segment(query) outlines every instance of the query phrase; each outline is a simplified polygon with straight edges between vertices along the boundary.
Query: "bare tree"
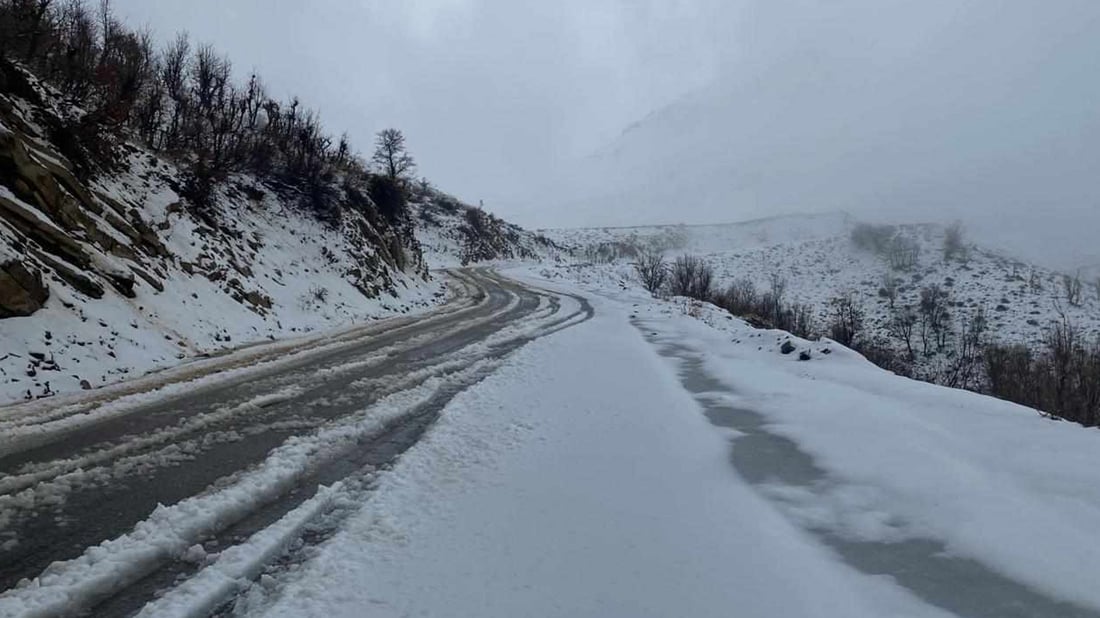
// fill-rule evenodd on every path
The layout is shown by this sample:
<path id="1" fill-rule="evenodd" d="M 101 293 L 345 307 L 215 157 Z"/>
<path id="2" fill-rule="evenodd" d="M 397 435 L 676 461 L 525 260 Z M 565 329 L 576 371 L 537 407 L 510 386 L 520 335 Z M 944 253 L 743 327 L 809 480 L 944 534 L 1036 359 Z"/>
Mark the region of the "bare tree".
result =
<path id="1" fill-rule="evenodd" d="M 707 263 L 697 256 L 680 256 L 672 263 L 669 274 L 669 280 L 670 292 L 675 296 L 685 296 L 699 300 L 710 301 L 713 295 L 712 291 L 713 281 L 713 270 Z"/>
<path id="2" fill-rule="evenodd" d="M 847 347 L 851 347 L 863 326 L 863 311 L 853 292 L 849 291 L 830 300 L 830 305 L 832 313 L 832 320 L 829 326 L 830 338 Z"/>
<path id="3" fill-rule="evenodd" d="M 947 293 L 937 283 L 921 289 L 919 308 L 920 331 L 923 352 L 926 356 L 931 354 L 934 345 L 936 351 L 943 351 L 949 338 L 950 328 L 950 315 L 947 308 Z"/>
<path id="4" fill-rule="evenodd" d="M 900 236 L 897 236 L 891 241 L 887 257 L 892 268 L 896 270 L 910 270 L 917 264 L 920 248 L 918 243 L 914 240 Z"/>
<path id="5" fill-rule="evenodd" d="M 634 264 L 634 268 L 645 289 L 655 296 L 661 291 L 665 284 L 668 274 L 668 266 L 664 257 L 660 252 L 647 250 L 640 253 Z"/>
<path id="6" fill-rule="evenodd" d="M 889 330 L 891 334 L 899 339 L 904 343 L 910 363 L 915 359 L 915 355 L 913 347 L 913 339 L 914 329 L 918 319 L 915 311 L 910 307 L 906 306 L 895 311 L 892 316 L 889 326 Z"/>
<path id="7" fill-rule="evenodd" d="M 782 322 L 782 318 L 787 282 L 786 278 L 776 272 L 769 274 L 769 292 L 765 295 L 766 305 L 766 317 L 779 327 L 778 324 Z"/>
<path id="8" fill-rule="evenodd" d="M 985 334 L 988 328 L 988 323 L 984 309 L 980 308 L 964 322 L 953 352 L 937 379 L 937 383 L 953 388 L 975 390 L 980 384 L 979 369 L 982 365 L 983 352 L 987 344 Z"/>
<path id="9" fill-rule="evenodd" d="M 1079 275 L 1072 276 L 1067 274 L 1063 276 L 1063 282 L 1066 299 L 1071 306 L 1081 306 L 1083 286 Z"/>
<path id="10" fill-rule="evenodd" d="M 183 33 L 156 54 L 149 32 L 131 29 L 118 18 L 111 0 L 0 0 L 0 56 L 23 66 L 64 94 L 63 108 L 77 105 L 88 113 L 66 115 L 50 132 L 79 177 L 116 163 L 119 144 L 135 137 L 152 150 L 169 152 L 180 165 L 183 194 L 202 211 L 231 172 L 247 170 L 262 180 L 272 180 L 295 191 L 302 203 L 322 217 L 332 217 L 351 205 L 386 216 L 403 213 L 403 199 L 382 200 L 382 185 L 367 186 L 377 177 L 393 186 L 386 196 L 404 194 L 415 163 L 405 150 L 402 133 L 391 129 L 379 134 L 379 174 L 371 175 L 346 138 L 335 139 L 324 132 L 318 114 L 301 106 L 296 97 L 285 103 L 271 100 L 256 74 L 241 83 L 234 82 L 230 62 L 208 46 L 194 48 Z"/>
<path id="11" fill-rule="evenodd" d="M 754 314 L 759 314 L 759 295 L 752 281 L 746 278 L 740 278 L 731 283 L 725 290 L 715 295 L 714 303 L 735 315 L 744 317 Z"/>
<path id="12" fill-rule="evenodd" d="M 403 181 L 415 168 L 415 162 L 406 150 L 405 139 L 401 131 L 391 128 L 379 132 L 376 137 L 376 148 L 372 158 L 373 163 L 378 166 L 381 172 L 393 181 Z"/>
<path id="13" fill-rule="evenodd" d="M 882 276 L 881 294 L 888 300 L 888 304 L 891 309 L 893 309 L 899 292 L 899 280 L 888 272 Z"/>
<path id="14" fill-rule="evenodd" d="M 171 111 L 167 125 L 164 129 L 161 147 L 171 150 L 177 149 L 181 144 L 182 125 L 190 110 L 190 99 L 187 85 L 189 60 L 191 53 L 190 41 L 186 33 L 180 33 L 175 39 L 163 52 L 160 67 L 161 75 L 160 79 L 171 105 Z"/>
<path id="15" fill-rule="evenodd" d="M 38 52 L 40 44 L 50 26 L 49 25 L 51 0 L 25 0 L 21 2 L 13 2 L 13 8 L 22 9 L 25 23 L 27 45 L 25 55 L 25 59 L 33 59 Z"/>
<path id="16" fill-rule="evenodd" d="M 996 344 L 986 345 L 984 356 L 990 391 L 993 395 L 1038 409 L 1046 416 L 1056 416 L 1090 426 L 1100 425 L 1100 340 L 1087 341 L 1079 329 L 1063 315 L 1046 330 L 1042 350 L 1034 351 L 1023 345 L 1008 346 Z"/>

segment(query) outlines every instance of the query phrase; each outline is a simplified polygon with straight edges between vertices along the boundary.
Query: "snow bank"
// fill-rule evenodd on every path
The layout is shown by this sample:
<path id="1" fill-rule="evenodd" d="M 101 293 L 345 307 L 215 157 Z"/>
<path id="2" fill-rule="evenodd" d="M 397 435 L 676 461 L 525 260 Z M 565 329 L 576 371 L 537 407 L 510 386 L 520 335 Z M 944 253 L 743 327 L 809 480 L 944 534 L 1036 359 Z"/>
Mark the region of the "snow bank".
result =
<path id="1" fill-rule="evenodd" d="M 1044 420 L 1035 411 L 992 398 L 901 378 L 875 367 L 857 355 L 841 348 L 828 358 L 805 363 L 778 355 L 771 344 L 760 350 L 748 327 L 732 321 L 724 333 L 686 316 L 671 316 L 642 324 L 661 333 L 661 338 L 700 353 L 708 372 L 738 394 L 733 402 L 768 416 L 771 430 L 794 440 L 847 487 L 846 494 L 787 496 L 816 524 L 825 524 L 859 540 L 888 541 L 914 537 L 942 539 L 950 552 L 980 561 L 1009 576 L 1057 596 L 1100 609 L 1100 594 L 1092 576 L 1100 566 L 1100 470 L 1094 464 L 1100 448 L 1100 433 L 1069 423 Z M 899 522 L 885 527 L 861 526 L 855 517 Z M 864 497 L 854 506 L 842 503 L 856 491 Z M 731 345 L 730 335 L 740 338 L 743 343 Z M 821 519 L 822 501 L 828 513 Z"/>

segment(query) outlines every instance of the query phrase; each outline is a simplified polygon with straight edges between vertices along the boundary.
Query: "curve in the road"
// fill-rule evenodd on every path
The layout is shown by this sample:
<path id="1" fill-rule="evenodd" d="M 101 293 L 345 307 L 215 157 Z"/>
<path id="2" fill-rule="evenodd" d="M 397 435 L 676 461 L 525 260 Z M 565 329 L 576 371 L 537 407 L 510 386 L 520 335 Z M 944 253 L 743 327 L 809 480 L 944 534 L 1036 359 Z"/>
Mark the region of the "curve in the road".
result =
<path id="1" fill-rule="evenodd" d="M 592 317 L 592 307 L 582 298 L 569 299 L 574 312 L 562 312 L 562 296 L 507 280 L 480 269 L 462 275 L 478 292 L 467 306 L 384 333 L 290 359 L 249 377 L 133 409 L 128 413 L 1 459 L 0 510 L 9 543 L 0 538 L 0 589 L 14 588 L 22 579 L 35 577 L 53 562 L 74 559 L 99 542 L 124 535 L 161 504 L 174 504 L 234 482 L 241 472 L 255 467 L 286 440 L 342 422 L 387 396 L 438 383 L 427 398 L 350 444 L 335 445 L 286 487 L 278 487 L 266 502 L 217 524 L 199 538 L 224 545 L 255 532 L 310 497 L 320 485 L 386 465 L 417 440 L 453 396 L 479 379 L 505 356 L 528 341 Z M 132 569 L 132 576 L 71 606 L 96 607 L 96 615 L 128 615 L 154 594 L 192 568 L 167 554 L 153 557 L 145 569 Z"/>

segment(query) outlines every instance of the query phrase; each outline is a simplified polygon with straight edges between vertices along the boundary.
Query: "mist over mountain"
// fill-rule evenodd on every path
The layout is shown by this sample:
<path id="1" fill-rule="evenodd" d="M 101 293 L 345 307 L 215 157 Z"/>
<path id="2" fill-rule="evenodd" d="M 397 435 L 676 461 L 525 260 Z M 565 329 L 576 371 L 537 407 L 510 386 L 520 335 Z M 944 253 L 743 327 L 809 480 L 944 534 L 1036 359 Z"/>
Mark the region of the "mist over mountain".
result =
<path id="1" fill-rule="evenodd" d="M 962 220 L 975 237 L 1059 268 L 1074 268 L 1100 261 L 1091 232 L 1100 222 L 1100 189 L 1094 177 L 1100 158 L 1100 87 L 1090 76 L 1100 18 L 1100 6 L 1089 2 L 999 3 L 996 8 L 937 1 L 910 5 L 850 0 L 837 3 L 798 2 L 798 8 L 758 6 L 741 14 L 730 36 L 736 40 L 722 72 L 710 83 L 628 125 L 617 138 L 558 171 L 553 188 L 528 201 L 537 225 L 567 218 L 570 225 L 611 225 L 624 223 L 725 222 L 772 214 L 843 210 L 861 218 L 905 222 Z"/>

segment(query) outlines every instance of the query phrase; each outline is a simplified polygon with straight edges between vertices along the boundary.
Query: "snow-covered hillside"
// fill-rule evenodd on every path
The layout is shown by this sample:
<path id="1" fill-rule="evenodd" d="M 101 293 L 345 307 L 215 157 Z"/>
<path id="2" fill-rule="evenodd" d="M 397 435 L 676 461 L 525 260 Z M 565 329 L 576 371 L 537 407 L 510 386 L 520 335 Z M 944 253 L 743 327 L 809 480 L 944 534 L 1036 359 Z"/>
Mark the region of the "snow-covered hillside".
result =
<path id="1" fill-rule="evenodd" d="M 633 249 L 646 248 L 674 252 L 686 252 L 712 254 L 757 247 L 792 243 L 832 237 L 847 234 L 853 225 L 851 217 L 845 213 L 824 213 L 793 216 L 772 217 L 734 223 L 703 225 L 667 225 L 539 230 L 542 234 L 560 244 L 570 248 L 582 257 L 597 258 L 631 257 Z"/>
<path id="2" fill-rule="evenodd" d="M 1066 296 L 1066 274 L 1037 266 L 967 243 L 965 257 L 946 259 L 943 249 L 945 226 L 931 224 L 895 226 L 891 233 L 912 243 L 917 255 L 912 267 L 896 268 L 889 256 L 856 246 L 851 236 L 858 223 L 844 214 L 788 216 L 724 225 L 702 226 L 656 226 L 640 228 L 605 228 L 545 231 L 554 240 L 577 248 L 578 261 L 617 258 L 595 270 L 585 269 L 587 277 L 635 278 L 631 262 L 635 248 L 657 248 L 671 257 L 680 254 L 697 254 L 713 267 L 718 289 L 745 279 L 761 292 L 769 291 L 775 276 L 785 283 L 784 298 L 793 303 L 806 303 L 814 309 L 818 328 L 822 333 L 833 316 L 832 300 L 849 294 L 865 313 L 863 338 L 902 352 L 905 348 L 891 324 L 900 310 L 918 310 L 923 289 L 939 286 L 954 330 L 960 330 L 982 312 L 988 324 L 985 336 L 989 341 L 1038 345 L 1053 322 L 1063 315 L 1088 337 L 1100 336 L 1100 289 L 1092 282 L 1083 280 L 1079 302 L 1073 304 Z M 916 341 L 918 373 L 934 371 L 949 353 L 926 359 Z M 895 299 L 889 299 L 887 280 L 897 286 Z"/>
<path id="3" fill-rule="evenodd" d="M 17 67 L 10 67 L 0 104 L 0 319 L 0 403 L 99 386 L 193 357 L 270 338 L 285 337 L 382 316 L 405 313 L 436 304 L 442 294 L 440 281 L 431 281 L 410 230 L 373 216 L 367 208 L 345 208 L 336 223 L 325 223 L 302 207 L 295 187 L 262 183 L 247 175 L 234 175 L 218 186 L 212 213 L 193 208 L 180 196 L 184 173 L 173 161 L 123 142 L 108 170 L 83 179 L 52 137 L 63 115 L 80 112 L 53 104 L 62 96 Z"/>
<path id="4" fill-rule="evenodd" d="M 416 226 L 416 236 L 427 262 L 431 268 L 444 268 L 486 261 L 519 259 L 526 260 L 561 259 L 568 251 L 544 235 L 526 230 L 479 208 L 465 204 L 453 197 L 429 188 L 414 192 L 412 204 L 412 216 Z"/>

